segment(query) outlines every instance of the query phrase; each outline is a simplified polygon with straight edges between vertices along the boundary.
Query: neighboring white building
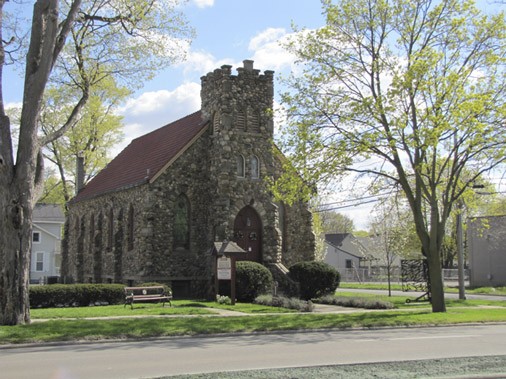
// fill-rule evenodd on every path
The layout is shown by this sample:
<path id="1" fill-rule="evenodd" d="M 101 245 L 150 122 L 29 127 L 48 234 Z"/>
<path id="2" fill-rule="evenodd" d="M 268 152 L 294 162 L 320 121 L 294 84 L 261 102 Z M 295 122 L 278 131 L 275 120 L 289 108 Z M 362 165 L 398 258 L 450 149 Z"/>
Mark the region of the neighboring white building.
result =
<path id="1" fill-rule="evenodd" d="M 31 283 L 39 283 L 45 280 L 49 277 L 55 278 L 60 276 L 61 256 L 61 246 L 62 230 L 65 219 L 62 209 L 59 205 L 51 204 L 37 204 L 34 209 L 33 216 L 32 247 L 31 259 L 30 280 Z"/>
<path id="2" fill-rule="evenodd" d="M 350 233 L 338 233 L 334 234 L 325 234 L 325 251 L 323 261 L 341 271 L 345 269 L 358 269 L 366 266 L 365 263 L 368 257 L 366 248 Z"/>
<path id="3" fill-rule="evenodd" d="M 470 284 L 472 287 L 495 286 L 506 286 L 506 216 L 487 216 L 474 218 L 469 222 L 468 229 L 468 254 L 470 273 Z"/>

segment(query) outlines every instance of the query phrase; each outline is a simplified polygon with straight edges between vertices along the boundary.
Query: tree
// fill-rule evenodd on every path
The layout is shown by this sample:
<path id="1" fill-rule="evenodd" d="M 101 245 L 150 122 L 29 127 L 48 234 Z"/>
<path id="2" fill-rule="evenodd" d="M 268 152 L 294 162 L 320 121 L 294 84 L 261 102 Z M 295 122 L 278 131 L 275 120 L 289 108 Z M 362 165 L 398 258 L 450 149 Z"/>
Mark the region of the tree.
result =
<path id="1" fill-rule="evenodd" d="M 53 187 L 54 191 L 60 192 L 60 196 L 47 191 L 46 196 L 60 198 L 64 205 L 72 198 L 75 191 L 76 175 L 76 160 L 79 155 L 84 158 L 84 185 L 109 162 L 108 152 L 122 139 L 122 118 L 112 112 L 114 106 L 125 97 L 128 92 L 124 90 L 119 90 L 114 86 L 102 90 L 96 85 L 89 90 L 93 92 L 89 99 L 74 127 L 61 137 L 49 143 L 44 150 L 44 157 L 52 163 L 57 169 L 59 180 L 58 185 Z M 59 128 L 68 117 L 69 108 L 64 105 L 66 96 L 65 92 L 50 89 L 44 106 L 41 113 L 41 132 L 45 135 L 49 135 Z M 111 91 L 117 95 L 110 94 Z"/>
<path id="2" fill-rule="evenodd" d="M 28 292 L 33 207 L 42 192 L 44 175 L 42 148 L 62 135 L 74 125 L 89 98 L 91 85 L 109 77 L 140 83 L 159 69 L 174 61 L 180 54 L 180 44 L 186 44 L 192 32 L 176 9 L 177 1 L 140 0 L 135 2 L 119 0 L 90 1 L 76 0 L 60 2 L 56 0 L 37 0 L 34 5 L 28 50 L 24 55 L 25 73 L 23 98 L 17 146 L 13 140 L 10 118 L 6 115 L 3 92 L 0 92 L 0 231 L 0 266 L 2 270 L 0 278 L 0 324 L 9 325 L 28 323 L 30 319 Z M 79 90 L 67 102 L 73 102 L 73 107 L 64 123 L 52 133 L 44 136 L 39 135 L 40 115 L 46 87 L 53 71 L 57 82 L 59 78 L 69 77 Z M 9 35 L 4 36 L 4 32 L 11 33 L 12 28 L 3 28 L 9 20 L 4 11 L 6 0 L 0 0 L 0 89 L 6 57 L 11 58 L 17 49 L 14 45 L 16 40 Z M 66 44 L 70 35 L 72 44 Z"/>
<path id="3" fill-rule="evenodd" d="M 470 1 L 450 0 L 433 1 L 429 0 L 343 0 L 336 3 L 322 1 L 327 24 L 319 30 L 303 32 L 287 46 L 302 65 L 302 74 L 287 81 L 293 91 L 282 98 L 290 120 L 282 139 L 283 147 L 306 182 L 316 184 L 339 173 L 353 173 L 373 177 L 375 187 L 388 187 L 402 191 L 410 207 L 419 240 L 428 263 L 432 292 L 432 311 L 446 312 L 441 267 L 441 250 L 447 222 L 458 201 L 473 189 L 471 185 L 482 175 L 499 167 L 506 161 L 505 95 L 506 85 L 504 66 L 506 54 L 505 21 L 504 14 L 484 15 Z M 290 192 L 292 184 L 284 177 L 277 192 Z M 474 175 L 463 177 L 464 169 Z"/>
<path id="4" fill-rule="evenodd" d="M 387 269 L 389 297 L 391 295 L 391 276 L 393 267 L 396 257 L 406 258 L 419 255 L 412 252 L 420 252 L 420 247 L 417 241 L 414 225 L 411 214 L 402 200 L 394 197 L 387 199 L 380 204 L 378 208 L 376 217 L 372 221 L 370 227 L 371 248 L 375 249 L 381 258 L 379 263 Z"/>
<path id="5" fill-rule="evenodd" d="M 353 233 L 355 228 L 353 220 L 347 216 L 333 211 L 322 211 L 320 216 L 322 221 L 324 233 Z"/>

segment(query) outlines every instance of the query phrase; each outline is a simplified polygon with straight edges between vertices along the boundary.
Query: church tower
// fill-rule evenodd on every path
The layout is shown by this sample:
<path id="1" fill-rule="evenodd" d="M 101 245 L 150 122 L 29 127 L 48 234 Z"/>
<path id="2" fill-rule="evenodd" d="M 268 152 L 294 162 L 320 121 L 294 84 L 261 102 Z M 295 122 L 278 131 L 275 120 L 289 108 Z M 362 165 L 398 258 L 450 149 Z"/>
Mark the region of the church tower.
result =
<path id="1" fill-rule="evenodd" d="M 201 78 L 202 82 L 201 97 L 203 118 L 209 120 L 210 146 L 210 180 L 212 196 L 209 219 L 214 241 L 233 240 L 248 252 L 245 259 L 264 263 L 281 261 L 281 238 L 279 227 L 278 207 L 274 204 L 266 180 L 275 176 L 273 133 L 273 71 L 265 71 L 262 75 L 259 70 L 253 68 L 253 61 L 245 60 L 242 67 L 237 69 L 238 75 L 232 75 L 231 66 L 225 65 Z"/>

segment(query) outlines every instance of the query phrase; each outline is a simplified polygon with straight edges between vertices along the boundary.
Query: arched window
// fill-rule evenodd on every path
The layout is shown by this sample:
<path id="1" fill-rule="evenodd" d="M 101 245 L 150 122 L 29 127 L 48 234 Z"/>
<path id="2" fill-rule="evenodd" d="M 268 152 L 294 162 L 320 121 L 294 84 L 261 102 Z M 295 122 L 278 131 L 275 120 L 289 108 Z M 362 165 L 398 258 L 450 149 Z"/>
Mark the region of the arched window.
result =
<path id="1" fill-rule="evenodd" d="M 237 161 L 236 163 L 237 169 L 236 167 L 238 177 L 244 177 L 245 175 L 245 161 L 243 156 L 239 154 L 237 157 Z"/>
<path id="2" fill-rule="evenodd" d="M 182 193 L 176 200 L 175 204 L 174 213 L 173 236 L 173 248 L 176 249 L 178 248 L 189 249 L 190 245 L 190 204 L 188 198 Z"/>
<path id="3" fill-rule="evenodd" d="M 251 178 L 256 179 L 258 179 L 260 176 L 260 167 L 259 160 L 256 156 L 252 156 L 250 161 L 251 163 Z"/>
<path id="4" fill-rule="evenodd" d="M 132 204 L 130 204 L 128 214 L 128 218 L 127 223 L 128 227 L 127 246 L 128 250 L 132 250 L 134 247 L 134 208 Z"/>
<path id="5" fill-rule="evenodd" d="M 93 248 L 95 233 L 95 218 L 93 212 L 90 217 L 89 226 L 89 233 L 88 250 L 91 255 L 93 252 Z"/>
<path id="6" fill-rule="evenodd" d="M 278 213 L 279 229 L 281 233 L 282 245 L 282 252 L 286 252 L 286 222 L 285 224 L 286 213 L 285 206 L 283 202 L 277 202 L 276 204 L 278 207 Z"/>
<path id="7" fill-rule="evenodd" d="M 107 245 L 108 249 L 112 249 L 113 244 L 114 224 L 114 212 L 112 206 L 109 211 L 108 218 L 108 226 Z"/>

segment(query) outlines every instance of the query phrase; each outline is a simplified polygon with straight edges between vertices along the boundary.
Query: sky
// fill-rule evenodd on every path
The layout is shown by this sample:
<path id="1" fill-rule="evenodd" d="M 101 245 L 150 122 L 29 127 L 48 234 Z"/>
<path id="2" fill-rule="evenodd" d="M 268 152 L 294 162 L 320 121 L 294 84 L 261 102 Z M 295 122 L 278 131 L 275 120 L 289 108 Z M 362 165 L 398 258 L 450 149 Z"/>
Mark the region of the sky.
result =
<path id="1" fill-rule="evenodd" d="M 293 66 L 293 57 L 278 44 L 293 33 L 293 24 L 300 28 L 314 29 L 324 25 L 325 21 L 321 11 L 321 0 L 189 0 L 181 9 L 196 32 L 196 36 L 186 54 L 186 60 L 162 71 L 129 98 L 118 111 L 124 118 L 124 141 L 111 154 L 112 158 L 133 139 L 196 111 L 200 109 L 200 78 L 225 64 L 232 65 L 234 71 L 246 59 L 253 60 L 255 69 L 275 71 L 275 103 L 279 100 L 281 88 L 280 75 L 287 75 Z M 373 203 L 369 202 L 360 206 L 340 208 L 351 203 L 335 203 L 336 211 L 348 215 L 353 220 L 357 229 L 366 229 L 371 220 Z M 20 103 L 22 98 L 22 80 L 12 72 L 4 77 L 4 98 L 7 103 Z M 342 199 L 349 195 L 345 192 L 336 194 L 332 199 Z M 355 194 L 361 189 L 355 187 Z"/>

